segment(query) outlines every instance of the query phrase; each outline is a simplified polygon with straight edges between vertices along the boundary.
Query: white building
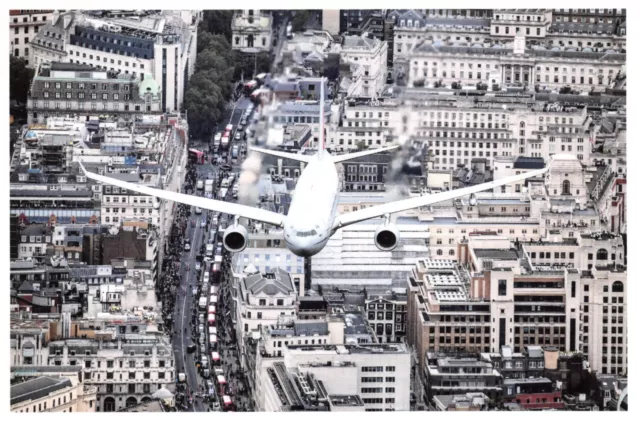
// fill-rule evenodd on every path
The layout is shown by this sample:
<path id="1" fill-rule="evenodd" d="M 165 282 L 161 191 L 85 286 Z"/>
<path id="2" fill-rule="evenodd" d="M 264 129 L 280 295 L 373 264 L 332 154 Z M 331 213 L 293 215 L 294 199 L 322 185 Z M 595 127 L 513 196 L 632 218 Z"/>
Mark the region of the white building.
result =
<path id="1" fill-rule="evenodd" d="M 282 316 L 295 318 L 296 305 L 298 293 L 288 273 L 280 268 L 276 268 L 271 272 L 263 274 L 250 265 L 244 271 L 247 275 L 240 278 L 233 293 L 237 301 L 235 318 L 238 337 L 238 343 L 241 357 L 245 352 L 245 337 L 255 335 L 259 337 L 261 326 L 275 324 Z"/>
<path id="2" fill-rule="evenodd" d="M 627 275 L 625 267 L 609 266 L 594 267 L 591 271 L 583 272 L 580 279 L 580 289 L 576 292 L 580 298 L 583 345 L 583 352 L 587 355 L 592 369 L 603 374 L 628 374 L 628 351 L 627 284 Z"/>
<path id="3" fill-rule="evenodd" d="M 322 382 L 328 395 L 359 395 L 367 411 L 409 411 L 411 355 L 405 344 L 361 344 L 356 345 L 299 345 L 289 346 L 284 353 L 284 365 L 289 370 L 297 369 L 301 373 L 313 374 L 314 378 Z"/>
<path id="4" fill-rule="evenodd" d="M 50 22 L 53 16 L 53 10 L 10 10 L 10 29 L 9 34 L 11 55 L 15 57 L 25 59 L 27 67 L 32 67 L 30 60 L 30 41 L 38 34 L 40 27 L 45 25 Z"/>
<path id="5" fill-rule="evenodd" d="M 103 329 L 94 333 L 101 340 L 81 339 L 69 339 L 53 341 L 49 345 L 49 365 L 81 366 L 86 384 L 97 386 L 98 394 L 96 412 L 113 412 L 137 404 L 146 398 L 151 398 L 152 394 L 163 387 L 169 386 L 175 383 L 173 353 L 169 344 L 155 326 L 133 322 L 115 325 L 107 323 Z M 89 322 L 84 323 L 88 328 Z M 114 316 L 115 320 L 120 316 Z"/>
<path id="6" fill-rule="evenodd" d="M 18 250 L 18 258 L 21 259 L 39 257 L 44 257 L 48 248 L 52 243 L 52 233 L 50 228 L 43 224 L 34 224 L 27 227 L 21 231 L 20 244 Z"/>
<path id="7" fill-rule="evenodd" d="M 51 23 L 41 28 L 37 37 L 31 41 L 33 48 L 32 62 L 36 66 L 43 62 L 57 61 L 91 65 L 100 68 L 126 74 L 130 74 L 134 77 L 150 73 L 162 91 L 162 111 L 180 111 L 188 79 L 194 70 L 196 52 L 198 13 L 189 11 L 178 13 L 166 11 L 159 15 L 146 15 L 135 18 L 107 17 L 97 17 L 88 12 L 73 11 L 60 14 L 55 12 Z"/>
<path id="8" fill-rule="evenodd" d="M 557 90 L 566 86 L 579 91 L 588 92 L 594 87 L 599 91 L 604 91 L 615 78 L 626 62 L 626 54 L 584 51 L 548 51 L 544 49 L 526 49 L 523 39 L 521 44 L 515 43 L 513 49 L 504 47 L 486 48 L 482 45 L 465 46 L 447 45 L 425 43 L 418 45 L 411 51 L 410 58 L 405 61 L 398 59 L 396 66 L 406 68 L 409 86 L 418 81 L 422 81 L 428 84 L 438 82 L 449 85 L 453 82 L 460 82 L 464 84 L 475 84 L 482 82 L 490 87 L 494 84 L 500 85 L 523 84 Z"/>
<path id="9" fill-rule="evenodd" d="M 96 412 L 96 397 L 97 387 L 88 386 L 82 382 L 82 376 L 70 371 L 61 375 L 55 373 L 40 375 L 16 384 L 12 384 L 10 391 L 11 401 L 11 412 L 18 413 L 52 413 L 63 412 L 67 413 L 88 412 Z"/>
<path id="10" fill-rule="evenodd" d="M 231 31 L 232 29 L 232 48 L 238 50 L 249 52 L 253 52 L 270 51 L 272 47 L 272 18 L 269 12 L 265 12 L 257 9 L 253 10 L 241 10 L 235 13 L 232 22 Z"/>
<path id="11" fill-rule="evenodd" d="M 342 45 L 336 50 L 340 52 L 340 61 L 359 65 L 363 66 L 362 85 L 362 91 L 351 94 L 354 96 L 363 97 L 376 97 L 383 89 L 385 84 L 387 73 L 387 43 L 370 36 L 366 33 L 361 36 L 345 36 Z"/>

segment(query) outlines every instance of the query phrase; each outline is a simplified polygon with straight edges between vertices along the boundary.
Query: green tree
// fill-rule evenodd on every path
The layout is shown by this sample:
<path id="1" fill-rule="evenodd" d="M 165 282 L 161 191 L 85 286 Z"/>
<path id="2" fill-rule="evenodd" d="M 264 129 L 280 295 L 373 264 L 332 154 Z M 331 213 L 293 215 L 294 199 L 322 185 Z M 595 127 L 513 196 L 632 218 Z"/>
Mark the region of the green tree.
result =
<path id="1" fill-rule="evenodd" d="M 26 63 L 25 60 L 10 55 L 10 100 L 14 100 L 20 104 L 26 104 L 31 82 L 34 76 L 34 70 L 26 67 Z"/>
<path id="2" fill-rule="evenodd" d="M 261 73 L 269 73 L 272 61 L 270 53 L 266 52 L 259 52 L 254 59 L 254 54 L 250 53 L 243 53 L 239 51 L 234 51 L 236 67 L 235 72 L 233 76 L 233 80 L 240 80 L 243 75 L 245 80 L 252 78 Z M 257 72 L 254 75 L 254 64 Z"/>
<path id="3" fill-rule="evenodd" d="M 188 111 L 188 118 L 191 132 L 197 137 L 205 137 L 210 134 L 217 121 L 221 119 L 225 109 L 227 97 L 223 95 L 222 88 L 213 81 L 205 72 L 196 72 L 189 81 L 189 86 L 185 96 L 185 107 Z"/>
<path id="4" fill-rule="evenodd" d="M 231 29 L 231 24 L 233 17 L 233 10 L 205 10 L 203 13 L 203 18 L 199 25 L 199 33 L 203 33 L 218 34 L 223 35 L 228 42 L 231 42 L 231 38 L 232 34 Z"/>
<path id="5" fill-rule="evenodd" d="M 307 22 L 310 18 L 313 12 L 312 10 L 297 10 L 295 15 L 291 23 L 293 32 L 302 32 L 306 30 L 306 26 Z"/>

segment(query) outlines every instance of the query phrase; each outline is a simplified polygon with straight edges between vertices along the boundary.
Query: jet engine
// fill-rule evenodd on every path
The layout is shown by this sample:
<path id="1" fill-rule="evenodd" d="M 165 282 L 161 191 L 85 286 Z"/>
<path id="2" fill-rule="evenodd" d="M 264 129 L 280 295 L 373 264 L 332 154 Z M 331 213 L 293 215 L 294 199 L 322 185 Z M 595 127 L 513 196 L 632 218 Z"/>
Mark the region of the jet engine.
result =
<path id="1" fill-rule="evenodd" d="M 226 229 L 223 237 L 223 243 L 225 248 L 230 252 L 235 253 L 243 251 L 246 247 L 248 242 L 248 233 L 246 228 L 240 224 L 236 223 Z"/>
<path id="2" fill-rule="evenodd" d="M 375 244 L 379 250 L 384 251 L 390 251 L 396 248 L 400 237 L 398 228 L 393 224 L 388 223 L 379 227 L 375 232 L 374 237 Z"/>

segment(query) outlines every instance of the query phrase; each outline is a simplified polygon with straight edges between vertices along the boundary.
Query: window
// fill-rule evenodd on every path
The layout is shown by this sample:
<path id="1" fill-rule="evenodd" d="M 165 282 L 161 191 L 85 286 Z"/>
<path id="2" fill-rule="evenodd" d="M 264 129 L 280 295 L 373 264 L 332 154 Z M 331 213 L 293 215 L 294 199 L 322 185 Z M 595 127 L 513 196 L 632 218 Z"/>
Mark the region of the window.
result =
<path id="1" fill-rule="evenodd" d="M 565 195 L 571 195 L 571 192 L 570 183 L 568 180 L 564 180 L 562 186 L 562 194 Z"/>
<path id="2" fill-rule="evenodd" d="M 507 281 L 505 280 L 499 280 L 498 283 L 498 295 L 501 296 L 506 296 L 507 294 Z"/>

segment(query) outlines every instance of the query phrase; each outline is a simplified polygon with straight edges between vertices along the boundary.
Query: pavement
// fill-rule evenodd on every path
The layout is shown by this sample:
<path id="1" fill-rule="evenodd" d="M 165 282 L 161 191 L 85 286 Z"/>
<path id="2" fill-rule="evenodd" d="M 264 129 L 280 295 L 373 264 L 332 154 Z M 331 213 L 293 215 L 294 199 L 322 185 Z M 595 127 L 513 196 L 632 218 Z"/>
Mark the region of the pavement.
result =
<path id="1" fill-rule="evenodd" d="M 195 271 L 196 260 L 205 256 L 199 256 L 208 228 L 201 228 L 201 221 L 207 220 L 208 212 L 204 211 L 200 216 L 192 212 L 187 223 L 185 237 L 190 239 L 191 247 L 190 251 L 182 251 L 180 265 L 181 282 L 177 290 L 173 318 L 175 327 L 172 333 L 172 343 L 176 364 L 177 373 L 186 373 L 191 396 L 204 390 L 205 380 L 210 380 L 215 383 L 215 374 L 208 379 L 202 379 L 195 365 L 200 356 L 197 303 L 199 296 L 192 293 L 192 287 L 197 286 L 200 280 L 201 271 Z M 227 392 L 231 397 L 238 411 L 252 411 L 252 403 L 245 385 L 240 366 L 233 328 L 233 314 L 229 314 L 230 293 L 229 276 L 225 276 L 228 269 L 229 258 L 228 253 L 224 259 L 223 272 L 217 317 L 219 340 L 219 351 L 228 386 Z M 231 105 L 220 125 L 220 129 L 230 123 L 237 127 L 243 113 L 250 103 L 248 98 L 243 97 Z M 209 158 L 205 164 L 195 166 L 199 178 L 205 178 L 212 172 L 220 180 L 219 169 Z M 211 409 L 201 398 L 194 398 L 194 404 L 189 410 L 193 412 L 205 412 Z M 192 139 L 189 146 L 209 153 L 210 143 Z M 187 345 L 195 344 L 198 349 L 193 353 L 186 353 Z M 233 172 L 240 172 L 240 163 L 232 167 Z M 207 342 L 207 358 L 211 351 Z M 182 192 L 188 188 L 184 184 Z M 196 223 L 192 226 L 192 219 Z"/>

